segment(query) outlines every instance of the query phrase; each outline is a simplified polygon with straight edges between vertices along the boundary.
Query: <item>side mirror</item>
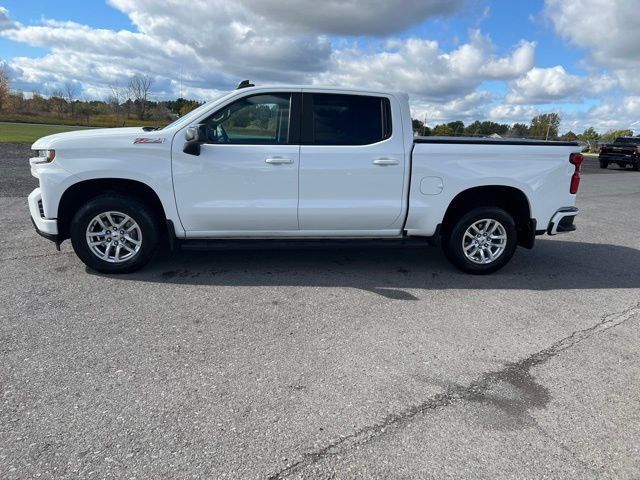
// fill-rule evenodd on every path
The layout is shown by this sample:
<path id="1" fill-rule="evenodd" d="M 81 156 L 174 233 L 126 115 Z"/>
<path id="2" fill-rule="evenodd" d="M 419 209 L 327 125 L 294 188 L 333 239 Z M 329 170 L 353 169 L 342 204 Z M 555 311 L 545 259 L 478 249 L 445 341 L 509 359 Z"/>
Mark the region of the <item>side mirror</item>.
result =
<path id="1" fill-rule="evenodd" d="M 183 148 L 184 153 L 197 156 L 200 155 L 200 146 L 208 141 L 208 126 L 205 124 L 200 124 L 188 127 L 185 133 L 185 142 Z"/>

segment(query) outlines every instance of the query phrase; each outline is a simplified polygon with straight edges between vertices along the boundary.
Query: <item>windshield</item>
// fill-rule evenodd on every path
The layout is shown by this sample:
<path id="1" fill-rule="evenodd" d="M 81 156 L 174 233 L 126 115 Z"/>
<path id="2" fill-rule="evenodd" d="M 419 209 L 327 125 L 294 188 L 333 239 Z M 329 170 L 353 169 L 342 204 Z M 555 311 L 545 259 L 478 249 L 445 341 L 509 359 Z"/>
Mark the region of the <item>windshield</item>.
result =
<path id="1" fill-rule="evenodd" d="M 223 92 L 213 97 L 213 98 L 197 108 L 170 123 L 170 124 L 162 128 L 162 130 L 168 129 L 180 125 L 178 124 L 187 123 L 193 118 L 196 117 L 205 110 L 213 103 L 227 95 L 230 92 Z"/>
<path id="2" fill-rule="evenodd" d="M 635 144 L 640 143 L 640 138 L 620 137 L 618 137 L 615 141 L 615 143 L 620 143 Z"/>

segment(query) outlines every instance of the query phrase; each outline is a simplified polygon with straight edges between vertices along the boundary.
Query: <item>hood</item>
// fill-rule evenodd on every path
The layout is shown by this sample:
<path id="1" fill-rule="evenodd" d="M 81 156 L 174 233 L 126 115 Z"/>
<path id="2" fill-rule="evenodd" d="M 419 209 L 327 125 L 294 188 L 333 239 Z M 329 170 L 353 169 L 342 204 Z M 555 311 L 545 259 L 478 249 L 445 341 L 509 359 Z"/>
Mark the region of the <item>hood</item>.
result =
<path id="1" fill-rule="evenodd" d="M 59 133 L 40 138 L 30 147 L 35 150 L 75 148 L 83 148 L 90 146 L 93 148 L 111 148 L 115 146 L 120 146 L 131 145 L 137 143 L 145 143 L 158 144 L 167 142 L 169 137 L 168 132 L 160 130 L 154 131 L 144 131 L 142 127 L 127 127 L 123 128 L 110 128 L 88 129 Z"/>

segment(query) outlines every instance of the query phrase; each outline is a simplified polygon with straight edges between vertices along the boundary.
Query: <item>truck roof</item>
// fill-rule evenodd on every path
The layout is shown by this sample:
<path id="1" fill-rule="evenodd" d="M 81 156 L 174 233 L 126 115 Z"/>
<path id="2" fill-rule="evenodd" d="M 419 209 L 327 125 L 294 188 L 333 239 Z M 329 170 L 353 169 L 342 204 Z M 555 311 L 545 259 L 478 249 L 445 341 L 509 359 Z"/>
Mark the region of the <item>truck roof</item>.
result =
<path id="1" fill-rule="evenodd" d="M 360 93 L 379 94 L 399 96 L 408 96 L 408 94 L 404 92 L 378 89 L 355 87 L 342 87 L 327 85 L 310 85 L 268 84 L 266 85 L 255 85 L 241 88 L 243 91 L 262 90 L 302 90 L 323 90 L 348 93 Z"/>

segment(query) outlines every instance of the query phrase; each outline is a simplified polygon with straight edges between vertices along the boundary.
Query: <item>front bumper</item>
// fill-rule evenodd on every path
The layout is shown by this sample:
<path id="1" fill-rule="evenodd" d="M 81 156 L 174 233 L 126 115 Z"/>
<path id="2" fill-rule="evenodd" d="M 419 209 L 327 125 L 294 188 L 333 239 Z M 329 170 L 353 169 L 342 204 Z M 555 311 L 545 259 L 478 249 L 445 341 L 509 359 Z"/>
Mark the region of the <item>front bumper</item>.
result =
<path id="1" fill-rule="evenodd" d="M 42 236 L 57 243 L 58 243 L 58 230 L 57 219 L 49 219 L 44 216 L 44 210 L 42 206 L 42 197 L 40 188 L 35 188 L 28 197 L 29 208 L 32 222 L 37 232 Z"/>
<path id="2" fill-rule="evenodd" d="M 547 232 L 550 235 L 554 235 L 563 233 L 567 233 L 577 230 L 574 221 L 579 212 L 578 208 L 574 207 L 565 207 L 558 210 L 554 215 L 548 225 Z"/>

